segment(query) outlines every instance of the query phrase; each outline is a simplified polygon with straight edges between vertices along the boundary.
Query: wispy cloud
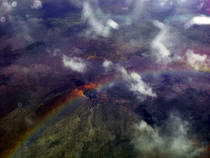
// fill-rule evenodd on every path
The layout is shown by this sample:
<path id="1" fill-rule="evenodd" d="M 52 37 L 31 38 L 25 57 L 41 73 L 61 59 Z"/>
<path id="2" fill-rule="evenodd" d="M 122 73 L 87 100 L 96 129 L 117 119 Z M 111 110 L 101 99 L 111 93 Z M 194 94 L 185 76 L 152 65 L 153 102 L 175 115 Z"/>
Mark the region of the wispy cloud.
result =
<path id="1" fill-rule="evenodd" d="M 151 47 L 153 55 L 158 63 L 163 64 L 169 64 L 169 63 L 182 60 L 182 58 L 179 51 L 178 51 L 180 48 L 180 44 L 181 44 L 179 40 L 180 39 L 180 35 L 171 27 L 159 21 L 156 20 L 153 22 L 154 26 L 155 26 L 161 30 L 159 32 L 152 41 L 151 43 Z"/>
<path id="2" fill-rule="evenodd" d="M 171 53 L 169 49 L 168 49 L 166 45 L 167 39 L 169 32 L 168 34 L 169 30 L 168 27 L 164 24 L 158 21 L 154 21 L 154 25 L 160 29 L 160 31 L 156 37 L 154 39 L 151 44 L 151 48 L 152 48 L 156 57 L 159 63 L 160 62 L 164 62 L 168 63 L 170 61 L 170 57 Z"/>
<path id="3" fill-rule="evenodd" d="M 82 13 L 83 17 L 83 21 L 88 23 L 90 28 L 87 32 L 90 34 L 90 33 L 94 33 L 97 35 L 105 37 L 111 36 L 110 35 L 112 29 L 117 29 L 119 28 L 119 24 L 111 18 L 111 16 L 107 14 L 104 14 L 102 10 L 100 8 L 98 4 L 98 2 L 97 0 L 94 2 L 94 6 L 92 3 L 88 2 L 84 2 L 83 5 L 83 11 Z"/>
<path id="4" fill-rule="evenodd" d="M 68 57 L 64 55 L 63 56 L 63 62 L 64 66 L 69 68 L 74 71 L 81 73 L 84 73 L 86 70 L 86 64 L 81 58 L 77 57 Z"/>
<path id="5" fill-rule="evenodd" d="M 83 7 L 83 19 L 88 22 L 88 23 L 96 34 L 101 35 L 103 34 L 104 28 L 105 27 L 102 23 L 102 22 L 99 21 L 95 15 L 93 10 L 88 2 L 84 2 Z"/>

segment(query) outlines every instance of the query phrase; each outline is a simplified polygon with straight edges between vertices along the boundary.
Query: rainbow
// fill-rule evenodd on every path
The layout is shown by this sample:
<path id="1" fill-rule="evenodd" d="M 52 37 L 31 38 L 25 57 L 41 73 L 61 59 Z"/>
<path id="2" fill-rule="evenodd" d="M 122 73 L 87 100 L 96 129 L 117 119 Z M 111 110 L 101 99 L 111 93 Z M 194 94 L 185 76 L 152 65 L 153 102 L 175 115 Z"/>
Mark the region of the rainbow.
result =
<path id="1" fill-rule="evenodd" d="M 102 87 L 106 87 L 109 84 L 116 81 L 117 80 L 111 81 L 110 82 L 110 78 L 107 79 L 102 81 L 95 84 L 96 83 L 92 83 L 76 88 L 71 92 L 62 98 L 60 98 L 54 102 L 51 106 L 52 108 L 40 116 L 40 118 L 35 121 L 34 125 L 27 130 L 23 135 L 18 138 L 13 146 L 8 150 L 2 153 L 2 154 L 4 157 L 5 158 L 16 158 L 23 145 L 28 143 L 33 137 L 42 131 L 46 124 L 56 116 L 63 112 L 67 106 L 68 107 L 69 107 L 76 103 L 78 101 L 86 97 L 84 94 L 84 91 L 90 89 L 97 89 L 99 90 L 104 88 Z"/>
<path id="2" fill-rule="evenodd" d="M 43 129 L 46 124 L 47 123 L 51 120 L 58 114 L 62 112 L 65 108 L 70 106 L 74 104 L 79 100 L 86 97 L 84 94 L 84 91 L 90 89 L 98 89 L 98 90 L 102 89 L 112 83 L 114 83 L 122 79 L 121 77 L 117 78 L 114 78 L 114 80 L 111 76 L 110 78 L 106 78 L 106 79 L 98 83 L 92 83 L 76 88 L 71 92 L 64 97 L 57 100 L 52 104 L 52 108 L 43 114 L 39 119 L 35 121 L 34 125 L 23 134 L 16 142 L 10 150 L 4 152 L 2 155 L 4 155 L 4 158 L 16 158 L 22 146 L 23 145 L 27 143 L 38 133 L 40 133 L 41 129 Z M 164 73 L 164 71 L 159 69 L 157 69 L 157 71 L 151 70 L 150 70 L 142 72 L 141 75 L 154 74 Z M 177 70 L 174 71 L 177 72 Z"/>
<path id="3" fill-rule="evenodd" d="M 40 117 L 35 121 L 34 125 L 29 129 L 15 141 L 14 145 L 8 150 L 2 153 L 2 154 L 4 157 L 5 158 L 14 158 L 18 157 L 18 153 L 23 145 L 30 141 L 33 137 L 35 135 L 38 133 L 40 133 L 40 130 L 44 128 L 44 126 L 58 114 L 62 112 L 66 107 L 70 107 L 72 105 L 77 101 L 85 97 L 86 96 L 82 93 L 86 90 L 91 89 L 103 89 L 103 88 L 108 86 L 110 83 L 114 83 L 119 80 L 121 80 L 121 77 L 113 79 L 111 76 L 110 78 L 106 78 L 106 79 L 96 84 L 92 83 L 76 88 L 71 92 L 62 98 L 60 98 L 54 102 L 51 106 L 52 108 L 50 109 L 46 112 Z M 143 72 L 143 74 L 152 73 L 149 71 L 145 71 L 147 72 Z"/>
<path id="4" fill-rule="evenodd" d="M 40 132 L 40 130 L 44 128 L 45 124 L 51 120 L 52 120 L 53 117 L 62 112 L 65 108 L 70 106 L 79 100 L 80 100 L 85 97 L 83 93 L 86 90 L 96 88 L 101 86 L 99 85 L 93 84 L 89 84 L 75 89 L 63 98 L 59 99 L 53 103 L 53 108 L 43 114 L 39 119 L 35 121 L 34 125 L 23 134 L 16 142 L 11 149 L 3 153 L 2 155 L 4 155 L 4 158 L 13 158 L 17 157 L 17 155 L 23 144 L 25 144 L 30 141 L 33 136 Z"/>

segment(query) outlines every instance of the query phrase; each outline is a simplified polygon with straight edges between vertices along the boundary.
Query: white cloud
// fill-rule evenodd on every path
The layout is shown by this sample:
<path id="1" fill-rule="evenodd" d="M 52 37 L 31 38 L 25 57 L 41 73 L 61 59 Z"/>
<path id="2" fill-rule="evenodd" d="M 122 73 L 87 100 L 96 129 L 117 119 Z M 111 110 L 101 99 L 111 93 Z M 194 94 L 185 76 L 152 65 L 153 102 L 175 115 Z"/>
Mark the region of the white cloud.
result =
<path id="1" fill-rule="evenodd" d="M 36 9 L 42 8 L 42 4 L 41 0 L 33 0 L 33 2 L 31 8 Z"/>
<path id="2" fill-rule="evenodd" d="M 154 25 L 160 29 L 160 31 L 156 37 L 154 39 L 151 44 L 151 47 L 154 51 L 156 57 L 159 63 L 160 62 L 165 62 L 167 63 L 172 60 L 170 58 L 171 53 L 169 49 L 167 48 L 166 43 L 169 42 L 168 39 L 167 39 L 169 35 L 169 31 L 168 27 L 164 24 L 158 21 L 154 21 Z"/>
<path id="3" fill-rule="evenodd" d="M 64 55 L 63 58 L 63 62 L 64 66 L 69 68 L 74 71 L 81 73 L 84 73 L 86 70 L 86 65 L 84 61 L 80 58 L 76 57 L 68 57 Z"/>
<path id="4" fill-rule="evenodd" d="M 152 41 L 150 45 L 154 56 L 158 63 L 165 64 L 169 64 L 169 63 L 182 60 L 182 58 L 180 55 L 178 50 L 176 50 L 180 48 L 177 46 L 181 44 L 180 43 L 181 39 L 179 42 L 180 37 L 171 27 L 159 21 L 155 20 L 153 23 L 156 27 L 160 29 L 159 33 L 156 36 Z"/>
<path id="5" fill-rule="evenodd" d="M 132 72 L 129 77 L 130 82 L 131 80 L 130 85 L 130 90 L 139 94 L 142 94 L 147 96 L 156 97 L 157 95 L 153 92 L 151 87 L 143 81 L 140 75 L 135 72 Z"/>
<path id="6" fill-rule="evenodd" d="M 135 72 L 128 73 L 126 69 L 125 68 L 121 66 L 117 66 L 117 71 L 121 74 L 123 78 L 128 84 L 129 89 L 133 92 L 137 94 L 138 97 L 139 95 L 139 98 L 142 98 L 142 95 L 154 97 L 158 96 L 152 91 L 152 89 L 148 84 L 144 82 L 139 74 Z"/>
<path id="7" fill-rule="evenodd" d="M 194 146 L 193 139 L 188 134 L 190 130 L 188 122 L 184 121 L 178 117 L 173 115 L 172 115 L 168 121 L 167 122 L 165 126 L 167 129 L 168 133 L 162 134 L 160 128 L 153 128 L 149 125 L 146 122 L 142 121 L 138 124 L 135 125 L 135 130 L 133 139 L 132 143 L 133 143 L 135 148 L 145 157 L 149 156 L 150 157 L 155 157 L 158 155 L 162 157 L 171 157 L 169 158 L 185 157 L 192 158 L 198 156 L 203 150 L 204 149 Z"/>
<path id="8" fill-rule="evenodd" d="M 206 68 L 208 65 L 207 55 L 202 55 L 194 53 L 193 50 L 187 50 L 186 55 L 187 60 L 188 64 L 196 70 L 203 69 L 201 68 Z"/>
<path id="9" fill-rule="evenodd" d="M 140 123 L 135 125 L 136 132 L 133 140 L 133 144 L 134 144 L 136 149 L 141 151 L 144 154 L 149 154 L 153 152 L 156 148 L 163 146 L 163 140 L 159 134 L 159 133 L 158 129 L 154 129 L 149 125 L 146 122 L 142 121 Z"/>
<path id="10" fill-rule="evenodd" d="M 113 20 L 111 19 L 110 18 L 107 22 L 108 25 L 114 29 L 118 29 L 119 28 L 119 24 Z"/>
<path id="11" fill-rule="evenodd" d="M 112 68 L 110 67 L 114 64 L 110 61 L 108 60 L 105 60 L 102 65 L 105 69 L 106 70 L 108 70 L 110 68 Z"/>
<path id="12" fill-rule="evenodd" d="M 115 74 L 120 76 L 117 76 L 121 78 L 127 83 L 127 85 L 130 91 L 134 92 L 141 100 L 144 97 L 141 95 L 155 97 L 157 96 L 153 91 L 151 87 L 146 83 L 144 82 L 139 74 L 135 72 L 131 72 L 131 73 L 126 70 L 123 66 L 117 64 L 113 64 L 111 61 L 105 60 L 102 65 L 105 69 L 105 70 L 109 70 L 113 68 L 113 71 L 114 69 L 117 73 Z"/>
<path id="13" fill-rule="evenodd" d="M 194 25 L 210 25 L 210 17 L 203 15 L 199 16 L 196 16 L 194 17 L 189 21 L 185 24 L 185 28 L 189 28 Z"/>

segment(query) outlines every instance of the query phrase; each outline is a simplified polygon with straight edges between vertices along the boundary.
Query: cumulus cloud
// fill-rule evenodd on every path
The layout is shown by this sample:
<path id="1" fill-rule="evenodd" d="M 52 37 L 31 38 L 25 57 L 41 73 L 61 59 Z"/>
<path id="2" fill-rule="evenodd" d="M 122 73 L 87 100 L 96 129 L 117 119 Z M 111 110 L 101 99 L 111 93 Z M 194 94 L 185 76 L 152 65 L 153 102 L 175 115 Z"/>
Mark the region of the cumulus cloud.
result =
<path id="1" fill-rule="evenodd" d="M 199 16 L 196 16 L 194 17 L 189 21 L 185 24 L 185 28 L 189 28 L 193 26 L 194 25 L 210 25 L 210 17 L 203 15 Z"/>
<path id="2" fill-rule="evenodd" d="M 204 69 L 208 67 L 208 60 L 207 55 L 202 55 L 194 53 L 194 51 L 192 50 L 187 50 L 186 54 L 187 62 L 190 66 L 196 70 Z"/>
<path id="3" fill-rule="evenodd" d="M 166 129 L 168 133 L 162 133 L 160 128 L 154 128 L 147 124 L 146 122 L 142 121 L 138 124 L 135 125 L 135 130 L 133 140 L 132 142 L 137 151 L 142 155 L 145 155 L 142 157 L 157 157 L 157 156 L 174 158 L 181 157 L 193 158 L 200 155 L 199 154 L 204 150 L 202 148 L 194 146 L 193 139 L 188 133 L 190 132 L 190 127 L 188 122 L 183 120 L 177 116 L 172 115 L 168 121 L 166 123 Z"/>
<path id="4" fill-rule="evenodd" d="M 105 69 L 106 70 L 108 70 L 112 67 L 113 63 L 111 61 L 107 60 L 105 60 L 102 65 Z"/>
<path id="5" fill-rule="evenodd" d="M 86 70 L 86 65 L 84 61 L 80 58 L 76 57 L 68 57 L 64 55 L 63 58 L 63 62 L 64 66 L 69 68 L 74 71 L 81 73 L 84 73 Z"/>
<path id="6" fill-rule="evenodd" d="M 138 73 L 134 72 L 129 73 L 123 66 L 119 66 L 119 64 L 116 69 L 117 69 L 117 70 L 121 75 L 123 79 L 127 82 L 129 89 L 133 92 L 141 99 L 142 99 L 142 95 L 154 97 L 158 96 L 153 92 L 153 91 L 151 87 L 141 79 L 143 78 Z"/>
<path id="7" fill-rule="evenodd" d="M 130 86 L 130 90 L 138 94 L 142 94 L 147 96 L 156 97 L 157 95 L 153 92 L 151 87 L 143 81 L 141 77 L 138 73 L 134 72 L 132 72 L 129 77 L 130 83 L 129 82 Z"/>
<path id="8" fill-rule="evenodd" d="M 156 97 L 157 96 L 153 91 L 151 87 L 146 83 L 145 83 L 140 75 L 141 74 L 139 74 L 135 72 L 129 72 L 122 66 L 118 64 L 115 64 L 108 60 L 105 60 L 102 65 L 106 71 L 111 70 L 111 69 L 115 71 L 116 71 L 116 75 L 121 78 L 126 82 L 128 87 L 130 91 L 134 92 L 137 96 L 138 97 L 141 99 L 143 98 L 143 95 L 146 96 Z"/>

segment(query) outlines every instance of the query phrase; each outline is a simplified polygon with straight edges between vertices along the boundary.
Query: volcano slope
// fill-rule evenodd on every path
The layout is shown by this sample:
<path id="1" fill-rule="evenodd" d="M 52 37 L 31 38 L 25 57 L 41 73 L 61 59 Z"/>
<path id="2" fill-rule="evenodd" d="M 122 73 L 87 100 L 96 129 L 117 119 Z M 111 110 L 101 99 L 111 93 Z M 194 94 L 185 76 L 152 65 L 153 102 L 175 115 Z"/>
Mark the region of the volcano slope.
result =
<path id="1" fill-rule="evenodd" d="M 209 117 L 208 101 L 210 98 L 208 91 L 204 89 L 200 91 L 193 87 L 194 83 L 186 78 L 186 74 L 196 81 L 196 76 L 192 74 L 163 73 L 158 76 L 159 80 L 157 81 L 156 77 L 145 76 L 143 80 L 154 80 L 153 84 L 158 85 L 155 89 L 159 96 L 158 98 L 147 98 L 143 101 L 139 101 L 134 94 L 127 90 L 126 86 L 122 83 L 115 84 L 113 87 L 100 91 L 94 90 L 87 92 L 76 102 L 67 106 L 67 108 L 57 115 L 31 136 L 26 142 L 21 145 L 20 149 L 16 152 L 16 157 L 27 158 L 51 158 L 55 157 L 59 158 L 84 158 L 116 158 L 120 157 L 127 158 L 132 158 L 147 157 L 154 158 L 158 157 L 171 158 L 195 158 L 208 156 L 208 152 L 206 148 L 208 144 L 209 140 L 208 115 Z M 95 100 L 91 99 L 93 95 L 95 95 Z M 203 74 L 203 78 L 209 78 Z"/>

